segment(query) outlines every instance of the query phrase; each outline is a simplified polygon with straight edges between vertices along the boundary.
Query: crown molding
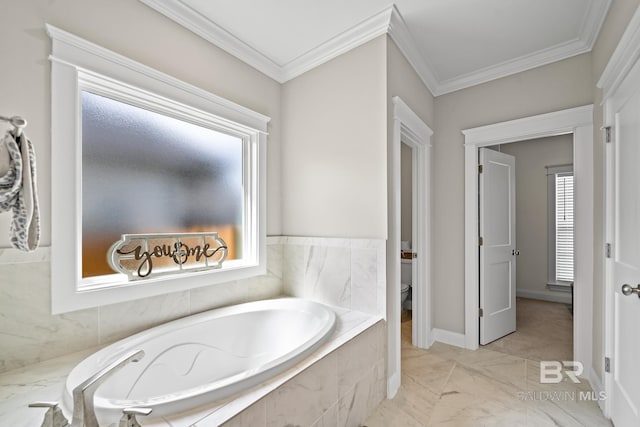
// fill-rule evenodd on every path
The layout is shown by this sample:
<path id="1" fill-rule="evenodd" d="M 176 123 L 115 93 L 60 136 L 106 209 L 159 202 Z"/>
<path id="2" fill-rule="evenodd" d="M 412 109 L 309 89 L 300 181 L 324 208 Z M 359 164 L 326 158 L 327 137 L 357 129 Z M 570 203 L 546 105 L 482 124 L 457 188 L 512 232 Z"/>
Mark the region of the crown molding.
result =
<path id="1" fill-rule="evenodd" d="M 355 26 L 323 43 L 291 61 L 284 64 L 278 64 L 256 49 L 252 47 L 212 21 L 179 0 L 138 0 L 146 5 L 176 22 L 280 83 L 284 83 L 328 61 L 381 35 L 389 33 L 426 85 L 434 92 L 438 82 L 417 49 L 396 6 L 392 5 L 364 20 Z"/>
<path id="2" fill-rule="evenodd" d="M 279 82 L 284 83 L 283 72 L 281 66 L 270 59 L 259 51 L 252 47 L 212 21 L 179 0 L 138 0 L 213 44 Z"/>
<path id="3" fill-rule="evenodd" d="M 441 81 L 434 96 L 441 95 L 495 80 L 565 59 L 584 53 L 588 52 L 592 49 L 579 39 L 574 40 L 507 61 L 447 80 Z"/>
<path id="4" fill-rule="evenodd" d="M 622 36 L 618 45 L 614 51 L 597 84 L 597 87 L 603 89 L 603 101 L 607 100 L 617 89 L 634 66 L 640 59 L 640 8 L 639 6 Z"/>
<path id="5" fill-rule="evenodd" d="M 526 55 L 450 79 L 440 81 L 432 90 L 434 97 L 505 77 L 565 59 L 591 51 L 605 19 L 612 0 L 592 0 L 585 15 L 579 37 L 575 39 Z"/>
<path id="6" fill-rule="evenodd" d="M 241 60 L 280 83 L 284 83 L 322 64 L 387 32 L 391 15 L 395 7 L 390 6 L 353 27 L 291 61 L 284 64 L 279 64 L 273 61 L 261 52 L 249 45 L 181 1 L 177 0 L 138 0 L 193 32 L 213 44 Z"/>
<path id="7" fill-rule="evenodd" d="M 296 77 L 369 41 L 388 32 L 391 17 L 396 10 L 395 6 L 390 6 L 380 12 L 361 22 L 355 26 L 289 62 L 282 67 L 283 80 L 287 81 Z"/>
<path id="8" fill-rule="evenodd" d="M 388 29 L 388 34 L 411 65 L 415 70 L 423 82 L 432 93 L 434 95 L 436 95 L 440 87 L 439 81 L 435 73 L 430 67 L 420 53 L 413 38 L 408 30 L 405 22 L 396 6 L 393 4 Z"/>
<path id="9" fill-rule="evenodd" d="M 595 44 L 600 31 L 605 20 L 612 1 L 613 0 L 591 0 L 582 28 L 580 38 L 589 48 L 590 51 Z"/>
<path id="10" fill-rule="evenodd" d="M 405 22 L 396 6 L 392 5 L 291 61 L 284 64 L 277 63 L 179 0 L 140 0 L 140 1 L 277 81 L 282 84 L 326 62 L 383 34 L 388 34 L 434 96 L 438 96 L 501 78 L 588 52 L 592 49 L 612 0 L 591 0 L 589 8 L 585 14 L 579 38 L 489 67 L 449 79 L 441 80 L 437 73 L 420 52 Z"/>

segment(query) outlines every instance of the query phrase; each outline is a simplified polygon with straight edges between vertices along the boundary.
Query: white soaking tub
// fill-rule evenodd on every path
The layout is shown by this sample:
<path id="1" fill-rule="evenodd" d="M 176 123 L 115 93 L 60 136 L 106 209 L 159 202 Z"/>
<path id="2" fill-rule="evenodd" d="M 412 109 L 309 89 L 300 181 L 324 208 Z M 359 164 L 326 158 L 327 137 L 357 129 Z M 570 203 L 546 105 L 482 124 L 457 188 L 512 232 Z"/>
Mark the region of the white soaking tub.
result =
<path id="1" fill-rule="evenodd" d="M 67 378 L 63 399 L 63 409 L 68 416 L 72 411 L 72 391 L 76 386 L 125 354 L 135 350 L 143 350 L 146 354 L 138 363 L 130 363 L 116 373 L 97 389 L 94 402 L 100 424 L 108 425 L 118 421 L 125 407 L 148 407 L 154 409 L 149 418 L 178 413 L 213 402 L 254 386 L 291 367 L 318 348 L 334 329 L 335 315 L 331 309 L 315 302 L 293 298 L 284 298 L 249 303 L 217 309 L 173 321 L 144 331 L 114 343 L 86 358 L 73 369 Z"/>

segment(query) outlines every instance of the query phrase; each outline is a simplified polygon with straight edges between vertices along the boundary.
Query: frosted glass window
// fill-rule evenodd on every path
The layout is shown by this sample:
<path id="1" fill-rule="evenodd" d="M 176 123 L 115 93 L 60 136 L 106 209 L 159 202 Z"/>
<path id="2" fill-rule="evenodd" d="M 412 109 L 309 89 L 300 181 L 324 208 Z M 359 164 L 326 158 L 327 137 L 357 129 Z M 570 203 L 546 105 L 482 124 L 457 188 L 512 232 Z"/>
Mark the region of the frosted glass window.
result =
<path id="1" fill-rule="evenodd" d="M 126 233 L 173 233 L 217 231 L 229 247 L 227 260 L 242 258 L 244 203 L 243 176 L 243 142 L 241 138 L 82 90 L 82 277 L 91 277 L 114 273 L 108 265 L 106 256 L 110 246 Z"/>
<path id="2" fill-rule="evenodd" d="M 270 117 L 63 31 L 48 25 L 47 30 L 52 39 L 51 64 L 51 137 L 52 177 L 51 229 L 52 251 L 51 268 L 51 299 L 52 315 L 242 280 L 266 274 L 266 177 L 268 126 Z M 155 264 L 157 275 L 131 277 L 120 262 L 127 257 L 106 260 L 111 244 L 121 240 L 121 234 L 150 236 L 145 242 L 171 235 L 199 234 L 204 238 L 218 232 L 230 249 L 223 263 L 181 262 L 162 271 L 162 260 Z"/>

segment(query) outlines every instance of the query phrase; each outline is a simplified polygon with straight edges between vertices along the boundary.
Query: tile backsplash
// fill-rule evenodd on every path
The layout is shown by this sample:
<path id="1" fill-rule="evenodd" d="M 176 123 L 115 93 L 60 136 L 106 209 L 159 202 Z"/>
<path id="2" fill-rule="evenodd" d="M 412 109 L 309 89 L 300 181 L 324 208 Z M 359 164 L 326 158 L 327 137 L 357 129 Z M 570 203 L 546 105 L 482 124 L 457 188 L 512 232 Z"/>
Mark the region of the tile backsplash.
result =
<path id="1" fill-rule="evenodd" d="M 2 372 L 91 347 L 109 343 L 153 326 L 191 314 L 222 306 L 275 297 L 284 294 L 305 298 L 360 311 L 385 316 L 385 240 L 284 237 L 268 237 L 268 262 L 267 275 L 122 303 L 109 305 L 58 315 L 50 315 L 50 272 L 48 248 L 43 248 L 36 253 L 24 257 L 11 250 L 0 250 L 0 367 Z"/>
<path id="2" fill-rule="evenodd" d="M 282 273 L 284 292 L 289 295 L 311 299 L 316 301 L 386 317 L 386 241 L 381 239 L 361 239 L 280 237 L 279 240 L 283 247 L 282 252 L 284 260 Z"/>

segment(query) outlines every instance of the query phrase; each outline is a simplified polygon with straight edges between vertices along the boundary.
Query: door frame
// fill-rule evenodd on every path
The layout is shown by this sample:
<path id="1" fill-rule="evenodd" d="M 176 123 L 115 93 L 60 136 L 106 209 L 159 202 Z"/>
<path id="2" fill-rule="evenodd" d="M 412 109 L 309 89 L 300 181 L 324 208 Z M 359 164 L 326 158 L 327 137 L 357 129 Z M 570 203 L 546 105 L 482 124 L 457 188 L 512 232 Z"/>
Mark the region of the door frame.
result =
<path id="1" fill-rule="evenodd" d="M 413 320 L 414 330 L 413 336 L 414 344 L 421 348 L 429 348 L 431 332 L 431 270 L 430 266 L 431 254 L 431 188 L 432 184 L 431 171 L 432 146 L 431 139 L 433 132 L 408 106 L 399 96 L 393 96 L 393 133 L 388 151 L 388 198 L 389 202 L 388 217 L 389 235 L 387 249 L 387 398 L 394 397 L 400 387 L 401 377 L 401 335 L 400 326 L 401 304 L 401 264 L 400 260 L 401 238 L 401 144 L 404 143 L 412 148 L 413 179 L 412 194 L 413 204 L 412 221 L 416 226 L 413 231 L 415 238 L 413 249 L 417 254 L 415 271 L 417 276 L 412 279 Z"/>
<path id="2" fill-rule="evenodd" d="M 583 362 L 585 369 L 585 375 L 590 376 L 591 371 L 592 347 L 593 258 L 594 248 L 593 214 L 594 210 L 593 197 L 594 180 L 593 161 L 593 104 L 580 107 L 483 126 L 462 131 L 465 137 L 464 147 L 465 151 L 465 347 L 474 350 L 479 347 L 479 271 L 478 220 L 478 148 L 483 147 L 565 134 L 573 134 L 574 144 L 574 175 L 576 183 L 575 204 L 577 213 L 574 236 L 575 266 L 575 281 L 578 285 L 574 286 L 574 359 Z"/>
<path id="3" fill-rule="evenodd" d="M 625 91 L 629 85 L 637 85 L 640 77 L 635 77 L 638 81 L 632 82 L 626 78 L 640 63 L 640 7 L 635 13 L 627 27 L 599 80 L 596 86 L 603 91 L 603 127 L 615 126 L 615 118 L 612 111 L 612 99 L 618 90 Z M 613 258 L 605 257 L 604 274 L 604 356 L 614 360 L 615 353 L 614 336 L 615 331 L 614 306 L 614 294 L 616 285 L 613 281 Z M 614 208 L 614 152 L 613 143 L 605 143 L 605 174 L 604 181 L 605 203 L 605 241 L 615 247 L 613 222 Z M 611 392 L 613 385 L 612 375 L 607 375 L 603 368 L 603 390 L 608 399 L 597 401 L 606 417 L 610 417 L 614 397 Z M 640 76 L 640 72 L 636 72 L 636 76 Z M 610 138 L 613 142 L 613 134 Z"/>

